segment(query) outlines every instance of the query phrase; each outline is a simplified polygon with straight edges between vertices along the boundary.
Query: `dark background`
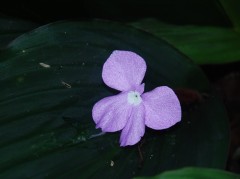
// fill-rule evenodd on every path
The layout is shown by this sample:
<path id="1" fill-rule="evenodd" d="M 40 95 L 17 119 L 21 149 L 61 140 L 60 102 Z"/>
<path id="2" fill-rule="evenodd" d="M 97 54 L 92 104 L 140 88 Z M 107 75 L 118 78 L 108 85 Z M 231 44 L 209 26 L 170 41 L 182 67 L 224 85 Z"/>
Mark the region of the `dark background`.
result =
<path id="1" fill-rule="evenodd" d="M 61 20 L 79 20 L 97 18 L 125 22 L 129 22 L 138 20 L 144 18 L 156 18 L 164 22 L 179 25 L 191 24 L 204 26 L 206 25 L 211 26 L 232 27 L 231 23 L 224 11 L 220 3 L 216 0 L 144 0 L 82 0 L 78 1 L 70 0 L 59 0 L 57 1 L 7 1 L 1 2 L 0 9 L 0 17 L 8 17 L 19 18 L 37 23 L 39 26 L 48 23 Z M 238 62 L 219 65 L 202 65 L 201 67 L 207 75 L 213 86 L 219 93 L 222 97 L 226 105 L 229 115 L 229 120 L 231 127 L 231 144 L 228 164 L 226 169 L 236 172 L 240 172 L 240 163 L 239 158 L 234 158 L 233 156 L 240 144 L 240 114 L 239 110 L 240 102 L 240 63 Z"/>
<path id="2" fill-rule="evenodd" d="M 18 17 L 41 23 L 46 23 L 59 20 L 69 19 L 100 18 L 122 21 L 127 21 L 150 17 L 154 17 L 166 22 L 177 24 L 190 24 L 211 25 L 230 26 L 231 24 L 217 0 L 197 0 L 193 1 L 189 0 L 170 0 L 166 1 L 160 0 L 103 0 L 81 0 L 79 1 L 69 0 L 47 1 L 5 1 L 0 7 L 0 12 L 6 15 Z"/>

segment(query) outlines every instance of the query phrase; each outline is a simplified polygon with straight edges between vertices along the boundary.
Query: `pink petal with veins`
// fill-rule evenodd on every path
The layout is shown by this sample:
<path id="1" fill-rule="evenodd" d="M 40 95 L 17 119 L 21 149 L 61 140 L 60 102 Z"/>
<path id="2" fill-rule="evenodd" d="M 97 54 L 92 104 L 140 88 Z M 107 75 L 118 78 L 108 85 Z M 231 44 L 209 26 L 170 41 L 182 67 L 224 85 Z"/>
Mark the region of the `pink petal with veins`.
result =
<path id="1" fill-rule="evenodd" d="M 164 86 L 160 87 L 158 87 L 153 90 L 142 95 L 143 103 L 145 107 L 145 125 L 149 127 L 156 130 L 169 128 L 181 120 L 181 108 L 180 103 L 176 95 L 173 91 L 173 90 L 168 87 Z"/>
<path id="2" fill-rule="evenodd" d="M 105 84 L 114 89 L 121 91 L 127 91 L 132 89 L 141 84 L 142 81 L 144 77 L 146 70 L 146 64 L 142 57 L 133 52 L 116 50 L 112 52 L 112 53 L 105 63 L 103 67 L 102 77 Z"/>
<path id="3" fill-rule="evenodd" d="M 126 126 L 123 128 L 120 139 L 121 146 L 133 145 L 140 141 L 141 137 L 144 135 L 145 131 L 145 125 L 144 121 L 145 113 L 144 107 L 141 103 L 139 106 L 135 107 L 132 108 L 131 116 L 130 117 L 127 122 Z"/>
<path id="4" fill-rule="evenodd" d="M 93 119 L 97 125 L 96 124 L 96 128 L 100 128 L 105 132 L 114 132 L 123 129 L 127 122 L 130 116 L 132 106 L 127 104 L 127 93 L 120 93 L 120 94 L 113 96 L 104 98 L 95 104 L 92 111 L 92 115 Z"/>

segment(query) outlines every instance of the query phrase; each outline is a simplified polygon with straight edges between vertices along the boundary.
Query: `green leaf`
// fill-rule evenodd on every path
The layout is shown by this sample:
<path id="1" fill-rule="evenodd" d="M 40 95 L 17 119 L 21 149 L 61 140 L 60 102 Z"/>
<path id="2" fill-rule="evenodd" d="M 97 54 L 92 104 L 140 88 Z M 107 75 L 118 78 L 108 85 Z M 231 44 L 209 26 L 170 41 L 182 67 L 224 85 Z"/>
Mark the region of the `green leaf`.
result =
<path id="1" fill-rule="evenodd" d="M 128 178 L 144 175 L 155 175 L 162 171 L 185 166 L 198 166 L 224 168 L 227 156 L 228 137 L 227 116 L 222 102 L 214 93 L 201 69 L 165 42 L 141 31 L 116 23 L 96 21 L 88 22 L 62 22 L 45 25 L 21 36 L 13 41 L 0 55 L 0 81 L 2 85 L 0 93 L 0 151 L 1 155 L 0 162 L 0 178 L 100 178 Z M 137 145 L 123 148 L 119 146 L 120 132 L 103 134 L 97 130 L 91 116 L 91 111 L 94 104 L 104 97 L 119 93 L 108 88 L 103 82 L 101 76 L 102 66 L 112 51 L 118 49 L 135 51 L 145 59 L 148 67 L 144 81 L 146 85 L 145 92 L 160 86 L 165 85 L 175 88 L 188 88 L 207 93 L 209 98 L 202 101 L 196 97 L 196 106 L 189 109 L 183 106 L 183 117 L 181 122 L 170 129 L 159 131 L 147 129 L 140 148 Z M 142 163 L 139 148 L 143 157 Z"/>
<path id="2" fill-rule="evenodd" d="M 219 0 L 219 1 L 224 9 L 226 13 L 232 22 L 235 28 L 239 33 L 240 31 L 240 1 L 238 0 Z"/>
<path id="3" fill-rule="evenodd" d="M 166 24 L 154 19 L 146 19 L 144 20 L 138 21 L 130 24 L 133 26 L 148 32 L 160 38 L 164 39 L 193 60 L 196 64 L 216 64 L 227 63 L 236 61 L 240 60 L 240 53 L 239 49 L 240 45 L 240 34 L 231 28 L 218 27 L 202 26 L 198 26 L 188 25 L 182 26 Z"/>
<path id="4" fill-rule="evenodd" d="M 5 18 L 0 18 L 0 50 L 6 47 L 10 41 L 11 42 L 14 39 L 20 35 L 37 27 L 37 24 L 19 19 Z"/>
<path id="5" fill-rule="evenodd" d="M 176 178 L 181 179 L 208 179 L 206 178 L 213 179 L 239 179 L 240 177 L 240 175 L 222 170 L 206 168 L 187 167 L 185 168 L 176 170 L 168 171 L 162 173 L 156 176 L 152 177 L 138 177 L 135 179 L 172 179 Z"/>

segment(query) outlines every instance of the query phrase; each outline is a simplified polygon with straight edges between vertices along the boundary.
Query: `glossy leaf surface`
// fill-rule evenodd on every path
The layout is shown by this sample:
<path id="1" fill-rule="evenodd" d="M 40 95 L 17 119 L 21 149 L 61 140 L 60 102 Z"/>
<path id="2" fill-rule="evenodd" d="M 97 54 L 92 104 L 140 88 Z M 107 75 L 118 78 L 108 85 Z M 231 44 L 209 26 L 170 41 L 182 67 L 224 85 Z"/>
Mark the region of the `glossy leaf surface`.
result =
<path id="1" fill-rule="evenodd" d="M 82 178 L 129 178 L 137 176 L 155 175 L 162 171 L 190 165 L 197 166 L 223 168 L 226 162 L 228 138 L 227 117 L 221 101 L 212 91 L 206 78 L 201 70 L 173 48 L 163 41 L 136 29 L 116 23 L 95 21 L 87 22 L 62 22 L 45 25 L 21 36 L 13 41 L 0 55 L 0 79 L 2 86 L 0 92 L 0 151 L 1 155 L 0 164 L 0 178 Z M 167 130 L 159 131 L 147 130 L 139 150 L 138 145 L 123 148 L 119 146 L 120 133 L 112 133 L 102 134 L 100 130 L 96 130 L 91 115 L 92 106 L 100 99 L 118 93 L 105 86 L 101 77 L 103 63 L 115 49 L 133 51 L 143 57 L 147 64 L 147 71 L 144 81 L 146 85 L 145 91 L 149 91 L 158 86 L 166 85 L 172 88 L 189 88 L 208 94 L 209 98 L 202 100 L 196 98 L 190 108 L 183 106 L 183 119 L 179 124 Z"/>

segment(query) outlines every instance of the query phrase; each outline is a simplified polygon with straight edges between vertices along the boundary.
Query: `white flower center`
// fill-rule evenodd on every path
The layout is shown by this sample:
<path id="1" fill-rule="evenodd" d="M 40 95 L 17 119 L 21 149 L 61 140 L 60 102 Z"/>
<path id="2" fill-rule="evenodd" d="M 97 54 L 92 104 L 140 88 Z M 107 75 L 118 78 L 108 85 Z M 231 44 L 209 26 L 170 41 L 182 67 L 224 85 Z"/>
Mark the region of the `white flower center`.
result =
<path id="1" fill-rule="evenodd" d="M 135 91 L 130 91 L 128 94 L 128 103 L 134 105 L 135 106 L 139 105 L 142 101 L 142 99 L 139 93 Z"/>

